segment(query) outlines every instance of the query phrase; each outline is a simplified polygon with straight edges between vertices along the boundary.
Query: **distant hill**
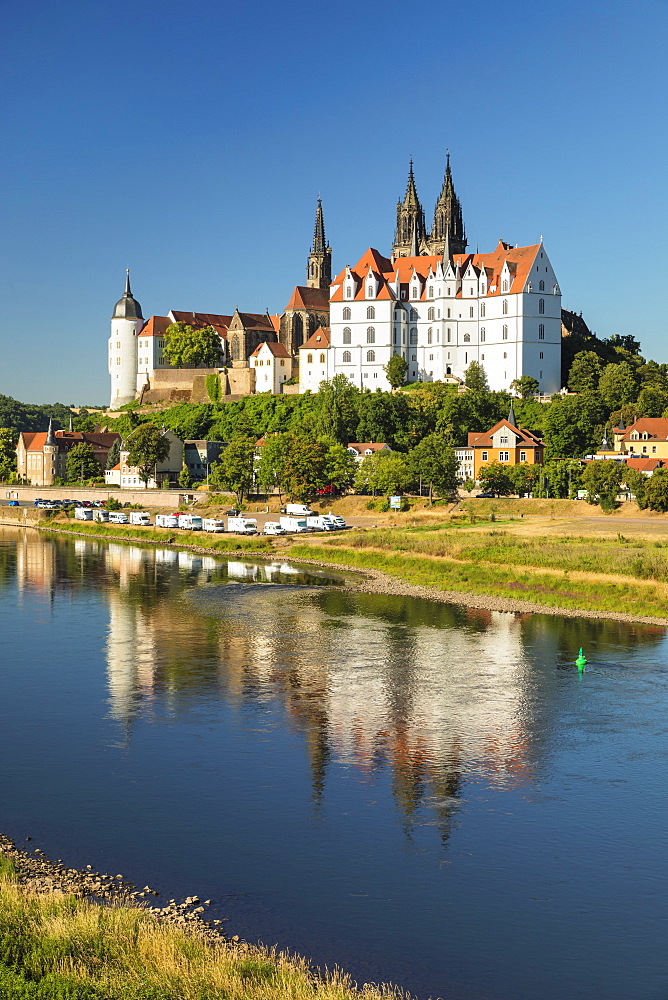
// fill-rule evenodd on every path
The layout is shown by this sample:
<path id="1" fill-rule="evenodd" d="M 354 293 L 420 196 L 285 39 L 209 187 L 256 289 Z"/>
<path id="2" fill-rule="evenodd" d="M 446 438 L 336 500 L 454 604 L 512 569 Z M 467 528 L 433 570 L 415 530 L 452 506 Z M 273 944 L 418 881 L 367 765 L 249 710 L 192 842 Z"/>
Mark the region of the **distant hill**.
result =
<path id="1" fill-rule="evenodd" d="M 70 416 L 76 417 L 77 413 L 61 403 L 47 404 L 24 404 L 10 397 L 0 394 L 0 427 L 10 428 L 16 431 L 43 431 L 48 429 L 49 419 L 53 420 L 54 429 L 65 428 L 69 426 Z"/>

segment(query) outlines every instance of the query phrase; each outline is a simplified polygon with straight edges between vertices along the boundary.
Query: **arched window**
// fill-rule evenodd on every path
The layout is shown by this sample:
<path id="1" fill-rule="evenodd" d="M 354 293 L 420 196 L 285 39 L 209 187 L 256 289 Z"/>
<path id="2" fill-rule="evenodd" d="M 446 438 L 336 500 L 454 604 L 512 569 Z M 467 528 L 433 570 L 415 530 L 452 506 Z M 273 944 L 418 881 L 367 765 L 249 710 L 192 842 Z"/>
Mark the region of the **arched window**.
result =
<path id="1" fill-rule="evenodd" d="M 412 291 L 412 298 L 414 298 L 414 299 L 418 297 L 418 290 L 417 286 L 413 286 Z"/>
<path id="2" fill-rule="evenodd" d="M 502 283 L 502 291 L 507 293 L 508 289 L 508 283 L 507 279 L 504 279 Z"/>
<path id="3" fill-rule="evenodd" d="M 427 340 L 428 344 L 432 344 L 433 334 L 433 332 L 431 326 L 428 330 L 428 335 Z"/>
<path id="4" fill-rule="evenodd" d="M 429 307 L 427 317 L 428 321 L 433 321 L 435 317 L 435 312 L 434 307 Z"/>
<path id="5" fill-rule="evenodd" d="M 343 310 L 343 315 L 342 317 L 344 321 L 350 320 L 351 318 L 351 312 L 350 308 L 346 306 Z"/>
<path id="6" fill-rule="evenodd" d="M 350 328 L 346 327 L 343 331 L 343 344 L 351 344 L 351 332 Z"/>
<path id="7" fill-rule="evenodd" d="M 417 345 L 417 332 L 416 328 L 411 328 L 410 333 L 410 345 Z"/>
<path id="8" fill-rule="evenodd" d="M 544 340 L 545 334 L 545 329 L 544 324 L 539 324 L 539 338 L 540 340 Z"/>
<path id="9" fill-rule="evenodd" d="M 544 280 L 541 280 L 539 283 L 539 291 L 543 292 L 545 289 L 545 284 Z"/>
<path id="10" fill-rule="evenodd" d="M 367 309 L 367 319 L 375 319 L 375 307 L 371 306 L 370 305 Z"/>
<path id="11" fill-rule="evenodd" d="M 469 343 L 471 339 L 470 336 L 470 334 L 466 333 L 463 338 L 463 339 L 465 343 Z"/>
<path id="12" fill-rule="evenodd" d="M 307 363 L 310 364 L 313 362 L 313 355 L 309 353 L 307 356 Z"/>
<path id="13" fill-rule="evenodd" d="M 347 351 L 344 351 L 343 354 L 342 359 L 343 363 L 350 363 L 351 361 L 351 352 Z"/>
<path id="14" fill-rule="evenodd" d="M 325 354 L 323 353 L 321 353 L 319 357 L 319 362 L 320 364 L 324 364 L 325 362 Z"/>
<path id="15" fill-rule="evenodd" d="M 508 315 L 508 302 L 505 298 L 503 301 L 502 311 L 504 315 Z"/>
<path id="16" fill-rule="evenodd" d="M 428 292 L 428 296 L 432 299 L 434 294 L 434 290 L 433 286 L 429 286 Z"/>
<path id="17" fill-rule="evenodd" d="M 480 340 L 481 342 L 485 342 L 486 338 L 486 334 L 485 327 L 481 327 L 480 332 Z"/>
<path id="18" fill-rule="evenodd" d="M 508 329 L 507 325 L 503 325 L 502 336 L 503 336 L 503 340 L 507 340 L 508 338 Z"/>
<path id="19" fill-rule="evenodd" d="M 538 310 L 540 315 L 544 314 L 545 310 L 545 302 L 543 298 L 539 299 L 539 308 Z"/>
<path id="20" fill-rule="evenodd" d="M 371 344 L 375 343 L 375 327 L 367 327 L 367 343 Z"/>
<path id="21" fill-rule="evenodd" d="M 352 298 L 352 289 L 349 285 L 346 289 L 346 298 Z"/>
<path id="22" fill-rule="evenodd" d="M 484 302 L 480 304 L 480 316 L 484 318 L 486 314 L 486 309 L 485 304 Z"/>
<path id="23" fill-rule="evenodd" d="M 368 351 L 367 352 L 366 358 L 367 362 L 374 362 L 375 360 L 375 352 L 372 350 Z"/>

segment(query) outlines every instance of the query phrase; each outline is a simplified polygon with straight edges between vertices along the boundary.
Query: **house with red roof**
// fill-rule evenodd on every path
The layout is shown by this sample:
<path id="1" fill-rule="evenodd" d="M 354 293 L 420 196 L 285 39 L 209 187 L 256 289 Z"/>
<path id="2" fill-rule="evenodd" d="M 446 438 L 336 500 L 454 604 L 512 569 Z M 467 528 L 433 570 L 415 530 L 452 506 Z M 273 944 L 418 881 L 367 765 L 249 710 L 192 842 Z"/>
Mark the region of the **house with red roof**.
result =
<path id="1" fill-rule="evenodd" d="M 20 432 L 16 449 L 17 457 L 17 473 L 20 478 L 35 486 L 51 486 L 56 478 L 65 479 L 67 455 L 76 444 L 85 443 L 92 447 L 94 456 L 100 467 L 100 477 L 104 474 L 108 455 L 112 446 L 121 436 L 117 433 L 80 432 L 69 430 L 53 430 L 51 420 L 47 432 Z"/>
<path id="2" fill-rule="evenodd" d="M 257 346 L 250 357 L 249 363 L 255 373 L 255 392 L 270 392 L 274 394 L 281 394 L 284 383 L 292 377 L 292 358 L 283 344 L 272 342 L 263 342 Z"/>
<path id="3" fill-rule="evenodd" d="M 333 373 L 330 369 L 330 327 L 318 327 L 310 337 L 299 350 L 299 392 L 317 392 L 322 382 L 331 379 Z"/>
<path id="4" fill-rule="evenodd" d="M 533 465 L 542 465 L 544 458 L 544 442 L 535 432 L 517 426 L 512 404 L 507 418 L 499 421 L 487 431 L 482 433 L 468 433 L 467 446 L 455 448 L 455 455 L 459 462 L 458 475 L 461 480 L 471 479 L 477 481 L 482 467 L 494 463 L 498 463 L 511 466 L 522 464 Z"/>

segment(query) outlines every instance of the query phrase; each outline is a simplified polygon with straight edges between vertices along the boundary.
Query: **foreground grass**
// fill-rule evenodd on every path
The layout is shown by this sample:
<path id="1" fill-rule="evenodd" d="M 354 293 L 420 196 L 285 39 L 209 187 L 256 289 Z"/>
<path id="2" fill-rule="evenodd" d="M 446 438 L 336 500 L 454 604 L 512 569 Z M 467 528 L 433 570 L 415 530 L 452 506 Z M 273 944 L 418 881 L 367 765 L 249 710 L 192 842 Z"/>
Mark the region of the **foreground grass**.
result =
<path id="1" fill-rule="evenodd" d="M 327 538 L 316 544 L 296 544 L 291 551 L 296 556 L 363 568 L 373 568 L 410 583 L 437 589 L 529 601 L 546 606 L 599 612 L 608 611 L 639 616 L 668 617 L 668 546 L 662 543 L 629 542 L 620 535 L 617 540 L 586 538 L 526 538 L 501 532 L 427 531 L 379 529 L 354 533 L 344 538 Z"/>
<path id="2" fill-rule="evenodd" d="M 272 551 L 272 546 L 270 538 L 247 538 L 222 534 L 211 534 L 200 531 L 194 532 L 183 531 L 178 529 L 162 531 L 144 527 L 134 527 L 125 525 L 79 521 L 50 521 L 40 523 L 40 527 L 57 532 L 66 532 L 96 536 L 103 538 L 123 538 L 128 540 L 196 547 L 209 549 L 220 552 L 242 550 L 251 552 L 256 551 Z"/>
<path id="3" fill-rule="evenodd" d="M 11 864 L 5 858 L 0 861 L 0 996 L 24 1000 L 219 1000 L 317 1000 L 360 1000 L 352 984 L 344 975 L 315 976 L 303 960 L 271 951 L 221 942 L 212 945 L 171 926 L 162 924 L 142 910 L 118 906 L 103 906 L 60 894 L 36 895 L 17 885 Z M 364 989 L 364 998 L 399 998 L 402 994 L 389 988 Z"/>

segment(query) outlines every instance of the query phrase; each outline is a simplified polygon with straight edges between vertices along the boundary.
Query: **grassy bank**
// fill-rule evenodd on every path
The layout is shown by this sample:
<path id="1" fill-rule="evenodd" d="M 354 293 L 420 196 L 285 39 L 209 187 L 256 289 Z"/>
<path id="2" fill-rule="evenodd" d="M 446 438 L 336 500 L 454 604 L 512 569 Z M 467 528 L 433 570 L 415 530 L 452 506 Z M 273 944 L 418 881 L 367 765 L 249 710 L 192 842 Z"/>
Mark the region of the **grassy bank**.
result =
<path id="1" fill-rule="evenodd" d="M 38 895 L 18 884 L 10 861 L 0 855 L 0 996 L 21 1000 L 224 1000 L 316 1000 L 352 1000 L 360 997 L 346 978 L 337 974 L 328 978 L 315 977 L 303 960 L 253 947 L 223 942 L 212 944 L 172 926 L 164 925 L 143 910 L 120 906 L 104 906 L 56 892 Z M 365 989 L 365 999 L 400 997 L 398 991 Z"/>
<path id="2" fill-rule="evenodd" d="M 272 550 L 271 540 L 267 538 L 245 538 L 241 536 L 227 536 L 223 534 L 211 534 L 200 531 L 190 532 L 176 529 L 172 531 L 104 523 L 94 523 L 82 521 L 40 521 L 38 527 L 56 532 L 65 532 L 95 536 L 102 538 L 120 538 L 135 541 L 200 548 L 220 552 L 235 551 L 264 552 Z"/>
<path id="3" fill-rule="evenodd" d="M 615 539 L 570 537 L 528 538 L 499 531 L 433 530 L 414 529 L 407 530 L 378 529 L 294 546 L 291 551 L 294 556 L 377 570 L 409 583 L 437 589 L 534 602 L 544 606 L 596 612 L 614 612 L 637 616 L 668 617 L 668 543 L 631 541 L 620 535 Z"/>

